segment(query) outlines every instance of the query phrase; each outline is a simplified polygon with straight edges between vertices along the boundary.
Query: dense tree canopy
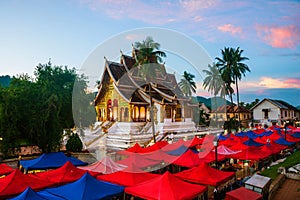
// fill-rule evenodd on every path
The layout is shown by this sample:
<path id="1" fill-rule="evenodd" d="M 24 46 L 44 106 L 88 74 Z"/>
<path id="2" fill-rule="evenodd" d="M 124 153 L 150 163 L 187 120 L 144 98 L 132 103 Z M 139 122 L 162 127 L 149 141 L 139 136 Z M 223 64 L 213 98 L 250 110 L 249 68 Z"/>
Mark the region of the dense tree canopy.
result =
<path id="1" fill-rule="evenodd" d="M 2 152 L 7 153 L 13 151 L 21 145 L 36 145 L 44 152 L 56 151 L 60 147 L 63 130 L 74 126 L 72 111 L 72 97 L 74 81 L 81 78 L 83 86 L 87 86 L 82 76 L 77 75 L 75 69 L 71 69 L 61 66 L 53 66 L 50 62 L 46 64 L 39 64 L 36 68 L 34 73 L 35 77 L 34 79 L 27 75 L 23 75 L 12 78 L 10 85 L 5 88 L 0 86 L 0 135 L 3 139 L 2 144 Z"/>

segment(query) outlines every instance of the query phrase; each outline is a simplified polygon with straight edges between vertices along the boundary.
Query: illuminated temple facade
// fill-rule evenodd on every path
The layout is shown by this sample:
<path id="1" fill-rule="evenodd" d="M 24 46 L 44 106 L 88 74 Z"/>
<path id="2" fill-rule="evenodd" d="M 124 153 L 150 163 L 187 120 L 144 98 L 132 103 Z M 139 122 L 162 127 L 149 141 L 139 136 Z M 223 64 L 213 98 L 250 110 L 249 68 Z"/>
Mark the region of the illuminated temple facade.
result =
<path id="1" fill-rule="evenodd" d="M 108 143 L 110 137 L 112 141 L 122 140 L 119 135 L 130 134 L 130 139 L 122 142 L 128 144 L 125 148 L 136 142 L 142 143 L 151 139 L 150 116 L 150 100 L 152 97 L 155 128 L 158 136 L 166 132 L 195 131 L 195 124 L 193 121 L 193 113 L 198 109 L 198 105 L 191 102 L 190 99 L 185 97 L 178 86 L 175 75 L 167 72 L 163 64 L 155 64 L 155 76 L 151 76 L 151 80 L 146 80 L 140 72 L 142 70 L 136 65 L 135 52 L 133 49 L 132 56 L 124 55 L 121 51 L 120 63 L 108 61 L 105 57 L 105 67 L 98 88 L 98 92 L 95 99 L 95 105 L 97 116 L 97 121 L 102 123 L 102 127 L 107 126 L 108 131 Z M 134 139 L 135 136 L 140 139 Z"/>

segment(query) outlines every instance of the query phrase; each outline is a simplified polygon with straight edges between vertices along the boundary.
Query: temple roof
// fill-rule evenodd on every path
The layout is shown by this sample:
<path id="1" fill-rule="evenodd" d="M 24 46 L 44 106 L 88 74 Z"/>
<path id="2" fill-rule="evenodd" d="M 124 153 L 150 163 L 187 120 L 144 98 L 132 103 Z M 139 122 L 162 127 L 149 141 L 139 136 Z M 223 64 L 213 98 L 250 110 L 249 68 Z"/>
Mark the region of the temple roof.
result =
<path id="1" fill-rule="evenodd" d="M 174 74 L 167 73 L 164 65 L 155 63 L 155 77 L 147 77 L 151 80 L 147 81 L 143 76 L 142 77 L 140 68 L 135 66 L 136 61 L 133 57 L 126 55 L 122 54 L 120 63 L 110 61 L 106 60 L 104 73 L 100 84 L 98 93 L 95 99 L 95 104 L 102 97 L 105 92 L 105 84 L 108 84 L 111 78 L 114 87 L 120 94 L 124 99 L 130 103 L 138 103 L 149 104 L 150 95 L 149 94 L 149 83 L 151 83 L 151 96 L 154 101 L 158 103 L 165 104 L 176 104 L 178 100 L 189 101 L 184 96 L 178 85 Z"/>

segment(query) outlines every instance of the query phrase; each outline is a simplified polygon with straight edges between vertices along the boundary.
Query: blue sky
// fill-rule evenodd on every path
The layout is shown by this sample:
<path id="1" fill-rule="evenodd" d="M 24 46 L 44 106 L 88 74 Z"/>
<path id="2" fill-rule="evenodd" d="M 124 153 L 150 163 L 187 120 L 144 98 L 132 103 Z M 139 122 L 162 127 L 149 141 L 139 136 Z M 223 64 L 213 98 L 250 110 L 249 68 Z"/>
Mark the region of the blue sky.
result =
<path id="1" fill-rule="evenodd" d="M 34 68 L 39 63 L 47 63 L 50 57 L 54 64 L 80 68 L 91 53 L 101 44 L 113 36 L 134 29 L 146 27 L 155 27 L 168 29 L 180 32 L 193 40 L 203 47 L 212 58 L 220 55 L 220 49 L 227 47 L 239 47 L 244 50 L 244 55 L 250 59 L 247 63 L 251 70 L 240 84 L 241 90 L 241 101 L 250 102 L 256 98 L 261 99 L 265 97 L 282 99 L 296 106 L 300 104 L 300 72 L 299 68 L 300 58 L 300 1 L 268 1 L 254 0 L 250 1 L 200 0 L 154 1 L 122 0 L 29 0 L 25 1 L 17 0 L 1 0 L 0 5 L 0 75 L 14 75 L 22 73 L 33 75 Z M 144 39 L 132 34 L 127 37 L 129 50 L 133 41 Z M 174 66 L 174 60 L 171 55 L 166 61 L 167 66 L 177 67 L 180 72 L 180 66 Z M 199 95 L 209 95 L 201 90 L 201 83 L 199 80 Z M 162 48 L 168 45 L 167 41 L 160 41 Z M 99 65 L 104 65 L 103 57 L 99 57 Z M 115 53 L 119 53 L 120 48 L 115 49 Z"/>

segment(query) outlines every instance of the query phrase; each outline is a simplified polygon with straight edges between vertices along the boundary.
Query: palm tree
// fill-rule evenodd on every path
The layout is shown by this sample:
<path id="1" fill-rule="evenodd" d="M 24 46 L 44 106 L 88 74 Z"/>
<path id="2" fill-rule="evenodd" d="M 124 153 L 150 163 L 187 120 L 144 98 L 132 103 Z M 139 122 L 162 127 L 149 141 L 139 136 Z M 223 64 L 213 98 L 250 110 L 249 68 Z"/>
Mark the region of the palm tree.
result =
<path id="1" fill-rule="evenodd" d="M 196 76 L 192 74 L 185 71 L 184 70 L 184 74 L 181 76 L 183 77 L 179 83 L 179 86 L 183 93 L 186 97 L 191 97 L 192 93 L 195 93 L 196 91 L 196 87 L 197 89 L 195 81 L 193 80 L 195 77 Z"/>
<path id="2" fill-rule="evenodd" d="M 141 74 L 148 83 L 149 94 L 150 100 L 150 113 L 152 128 L 153 139 L 155 143 L 156 141 L 155 134 L 154 117 L 153 108 L 154 110 L 153 104 L 151 90 L 152 92 L 151 79 L 156 76 L 156 70 L 160 68 L 158 64 L 163 62 L 162 58 L 166 56 L 165 52 L 163 52 L 159 50 L 160 46 L 160 44 L 154 41 L 152 37 L 148 36 L 146 39 L 141 42 L 135 42 L 134 47 L 137 50 L 135 56 L 136 62 L 136 66 L 139 67 Z"/>
<path id="3" fill-rule="evenodd" d="M 218 61 L 216 65 L 220 67 L 220 71 L 222 75 L 224 82 L 228 85 L 226 86 L 231 86 L 231 84 L 235 84 L 236 86 L 237 100 L 238 111 L 239 113 L 239 94 L 238 81 L 241 80 L 242 76 L 245 76 L 246 71 L 250 72 L 250 71 L 249 67 L 245 64 L 242 62 L 249 59 L 248 58 L 242 56 L 243 50 L 240 50 L 239 46 L 237 49 L 231 48 L 226 48 L 225 46 L 224 50 L 221 50 L 222 56 L 222 58 L 216 57 L 217 62 Z M 232 94 L 235 92 L 233 90 L 230 94 L 231 101 L 233 106 Z M 240 117 L 238 113 L 238 121 L 240 122 Z"/>
<path id="4" fill-rule="evenodd" d="M 225 83 L 222 78 L 219 68 L 213 62 L 213 65 L 208 65 L 209 70 L 203 70 L 203 71 L 206 75 L 206 76 L 203 81 L 203 88 L 205 89 L 213 95 L 214 95 L 215 106 L 212 106 L 212 108 L 215 107 L 215 111 L 216 111 L 218 107 L 217 104 L 217 100 L 216 96 L 220 93 L 220 97 L 225 98 L 225 97 L 229 92 L 227 91 L 229 91 Z M 217 120 L 216 113 L 215 115 L 215 120 Z"/>

